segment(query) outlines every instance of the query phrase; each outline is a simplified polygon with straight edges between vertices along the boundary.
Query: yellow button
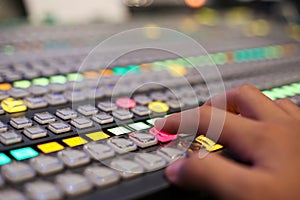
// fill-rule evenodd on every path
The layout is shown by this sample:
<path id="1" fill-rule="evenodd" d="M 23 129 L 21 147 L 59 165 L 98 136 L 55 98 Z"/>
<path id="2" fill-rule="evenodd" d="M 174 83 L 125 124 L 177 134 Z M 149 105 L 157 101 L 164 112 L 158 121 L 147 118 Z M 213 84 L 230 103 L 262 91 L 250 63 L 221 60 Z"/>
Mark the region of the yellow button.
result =
<path id="1" fill-rule="evenodd" d="M 16 100 L 13 98 L 8 98 L 4 100 L 1 103 L 1 105 L 3 109 L 4 110 L 9 113 L 13 113 L 25 111 L 27 108 L 23 101 L 21 100 Z"/>
<path id="2" fill-rule="evenodd" d="M 181 66 L 176 64 L 171 64 L 173 65 L 169 66 L 168 70 L 170 74 L 174 77 L 181 77 L 185 75 L 186 74 L 186 70 L 185 68 Z"/>
<path id="3" fill-rule="evenodd" d="M 0 86 L 0 90 L 4 90 L 5 91 L 9 90 L 12 86 L 11 84 L 7 83 L 1 83 Z"/>
<path id="4" fill-rule="evenodd" d="M 85 144 L 88 142 L 86 140 L 78 136 L 70 138 L 61 140 L 66 144 L 71 147 L 73 147 Z"/>
<path id="5" fill-rule="evenodd" d="M 216 144 L 215 142 L 208 138 L 203 135 L 199 135 L 201 136 L 198 136 L 195 140 L 206 148 L 206 150 L 212 152 L 210 151 L 215 151 L 219 150 L 223 148 L 223 146 L 219 144 Z"/>
<path id="6" fill-rule="evenodd" d="M 154 112 L 159 113 L 164 113 L 168 111 L 169 110 L 169 106 L 165 103 L 157 101 L 149 103 L 148 108 Z"/>
<path id="7" fill-rule="evenodd" d="M 86 136 L 94 141 L 101 140 L 107 138 L 111 137 L 110 136 L 101 131 L 97 132 L 95 132 L 87 134 L 86 135 Z"/>
<path id="8" fill-rule="evenodd" d="M 64 149 L 64 147 L 58 143 L 56 142 L 48 142 L 50 143 L 41 144 L 36 147 L 41 150 L 44 154 L 45 152 L 45 154 L 54 152 L 59 151 Z"/>

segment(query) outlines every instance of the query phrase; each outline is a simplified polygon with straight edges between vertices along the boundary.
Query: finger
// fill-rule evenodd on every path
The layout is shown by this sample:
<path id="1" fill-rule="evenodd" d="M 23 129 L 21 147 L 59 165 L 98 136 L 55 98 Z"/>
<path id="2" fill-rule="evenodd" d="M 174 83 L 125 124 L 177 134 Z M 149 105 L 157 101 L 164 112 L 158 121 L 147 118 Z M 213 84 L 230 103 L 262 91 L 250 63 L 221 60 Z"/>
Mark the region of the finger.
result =
<path id="1" fill-rule="evenodd" d="M 211 153 L 204 158 L 200 160 L 197 153 L 191 156 L 191 157 L 176 161 L 166 169 L 166 175 L 169 180 L 174 184 L 181 187 L 192 189 L 201 190 L 205 190 L 211 192 L 212 194 L 216 194 L 224 199 L 245 199 L 245 195 L 247 195 L 255 186 L 260 177 L 258 173 L 243 165 L 234 162 L 224 158 L 217 154 L 213 154 Z"/>
<path id="2" fill-rule="evenodd" d="M 248 85 L 245 85 L 238 88 L 229 91 L 224 94 L 219 95 L 214 97 L 208 101 L 205 105 L 213 106 L 214 107 L 229 111 L 229 112 L 237 114 L 241 114 L 242 116 L 258 120 L 271 121 L 278 120 L 282 120 L 282 115 L 285 116 L 287 115 L 271 100 L 262 93 L 256 88 Z"/>
<path id="3" fill-rule="evenodd" d="M 275 100 L 275 103 L 284 111 L 290 116 L 294 118 L 295 119 L 300 120 L 300 109 L 294 102 L 289 99 L 277 99 L 279 100 Z"/>

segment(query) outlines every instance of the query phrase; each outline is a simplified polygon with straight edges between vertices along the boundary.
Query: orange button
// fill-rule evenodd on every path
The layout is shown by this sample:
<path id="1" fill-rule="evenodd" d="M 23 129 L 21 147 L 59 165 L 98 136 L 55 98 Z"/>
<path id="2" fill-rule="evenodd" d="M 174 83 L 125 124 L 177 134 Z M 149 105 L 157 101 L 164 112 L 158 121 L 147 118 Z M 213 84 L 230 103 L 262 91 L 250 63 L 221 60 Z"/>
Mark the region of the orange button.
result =
<path id="1" fill-rule="evenodd" d="M 88 142 L 86 140 L 78 136 L 70 138 L 61 140 L 70 147 L 73 147 L 85 144 Z"/>
<path id="2" fill-rule="evenodd" d="M 110 69 L 105 69 L 100 71 L 101 76 L 112 76 L 113 75 L 113 71 Z"/>
<path id="3" fill-rule="evenodd" d="M 1 83 L 0 86 L 0 90 L 4 90 L 4 91 L 8 90 L 13 86 L 11 84 L 7 83 Z"/>
<path id="4" fill-rule="evenodd" d="M 87 78 L 96 78 L 100 76 L 100 73 L 99 73 L 95 71 L 87 71 L 83 73 L 84 77 Z"/>

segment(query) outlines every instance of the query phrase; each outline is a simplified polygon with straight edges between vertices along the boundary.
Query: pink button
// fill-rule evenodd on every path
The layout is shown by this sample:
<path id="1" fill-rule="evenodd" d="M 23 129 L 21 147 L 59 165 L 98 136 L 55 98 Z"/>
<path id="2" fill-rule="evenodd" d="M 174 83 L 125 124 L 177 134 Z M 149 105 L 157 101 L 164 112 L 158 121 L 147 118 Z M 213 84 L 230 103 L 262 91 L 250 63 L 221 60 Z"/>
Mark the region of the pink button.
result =
<path id="1" fill-rule="evenodd" d="M 164 143 L 167 142 L 177 139 L 177 134 L 169 134 L 165 132 L 157 130 L 154 126 L 153 128 L 150 129 L 150 133 L 154 135 L 157 139 L 159 141 Z"/>
<path id="2" fill-rule="evenodd" d="M 116 100 L 116 103 L 118 107 L 126 109 L 132 108 L 136 106 L 136 102 L 132 99 L 125 97 L 124 98 L 120 98 Z"/>

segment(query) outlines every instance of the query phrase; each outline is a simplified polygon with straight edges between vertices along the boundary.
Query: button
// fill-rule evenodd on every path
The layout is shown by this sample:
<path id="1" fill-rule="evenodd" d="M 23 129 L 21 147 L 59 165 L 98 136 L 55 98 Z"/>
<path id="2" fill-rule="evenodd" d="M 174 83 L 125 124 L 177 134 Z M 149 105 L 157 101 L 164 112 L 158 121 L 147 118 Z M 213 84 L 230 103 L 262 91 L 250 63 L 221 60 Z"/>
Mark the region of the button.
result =
<path id="1" fill-rule="evenodd" d="M 184 105 L 191 106 L 198 106 L 199 102 L 198 104 L 198 101 L 196 97 L 185 97 L 181 99 L 181 100 Z"/>
<path id="2" fill-rule="evenodd" d="M 2 166 L 1 171 L 2 175 L 9 181 L 14 182 L 14 183 L 24 181 L 33 178 L 35 175 L 35 171 L 27 164 L 23 162 L 12 162 L 12 163 Z"/>
<path id="3" fill-rule="evenodd" d="M 16 81 L 13 83 L 13 87 L 20 88 L 26 88 L 30 87 L 31 83 L 30 81 L 26 80 L 18 80 L 20 81 Z"/>
<path id="4" fill-rule="evenodd" d="M 69 91 L 71 90 L 67 91 L 64 94 L 65 98 L 69 101 L 72 102 L 76 102 L 85 100 L 86 96 L 82 91 L 76 90 Z"/>
<path id="5" fill-rule="evenodd" d="M 169 106 L 170 107 L 173 109 L 178 109 L 182 107 L 183 107 L 184 104 L 178 100 L 169 100 L 166 102 Z"/>
<path id="6" fill-rule="evenodd" d="M 5 111 L 9 113 L 13 113 L 25 111 L 27 108 L 23 101 L 21 100 L 16 100 L 13 98 L 8 98 L 6 99 L 1 102 L 1 106 L 3 109 Z"/>
<path id="7" fill-rule="evenodd" d="M 62 199 L 63 195 L 63 194 L 59 187 L 49 182 L 43 181 L 34 181 L 36 182 L 26 183 L 24 187 L 26 194 L 30 199 L 37 200 L 43 199 L 44 200 Z"/>
<path id="8" fill-rule="evenodd" d="M 73 147 L 85 144 L 88 142 L 86 140 L 78 136 L 70 138 L 61 140 L 70 147 Z"/>
<path id="9" fill-rule="evenodd" d="M 75 126 L 75 127 L 80 129 L 87 128 L 93 126 L 93 122 L 89 119 L 85 117 L 79 117 L 75 118 L 71 120 L 71 124 Z"/>
<path id="10" fill-rule="evenodd" d="M 151 114 L 151 109 L 150 111 L 147 107 L 143 106 L 137 106 L 132 109 L 131 110 L 132 112 L 140 116 L 143 116 Z"/>
<path id="11" fill-rule="evenodd" d="M 150 126 L 142 122 L 136 122 L 138 123 L 129 124 L 128 126 L 133 129 L 136 130 L 143 130 L 151 128 L 150 127 Z"/>
<path id="12" fill-rule="evenodd" d="M 53 92 L 62 92 L 66 90 L 67 89 L 67 85 L 65 82 L 64 84 L 60 83 L 50 83 L 48 87 L 49 87 L 49 89 Z"/>
<path id="13" fill-rule="evenodd" d="M 49 79 L 45 78 L 36 78 L 32 80 L 32 84 L 37 85 L 43 86 L 47 86 L 49 83 Z"/>
<path id="14" fill-rule="evenodd" d="M 136 150 L 137 148 L 136 144 L 132 141 L 131 140 L 119 137 L 113 137 L 107 140 L 107 144 L 111 146 L 117 153 L 122 154 L 132 151 Z"/>
<path id="15" fill-rule="evenodd" d="M 9 96 L 7 92 L 8 91 L 4 91 L 0 90 L 0 101 L 5 99 L 9 97 Z"/>
<path id="16" fill-rule="evenodd" d="M 154 137 L 156 137 L 158 141 L 165 143 L 165 142 L 169 142 L 173 140 L 177 139 L 177 134 L 169 134 L 165 132 L 157 130 L 154 126 L 153 128 L 150 129 L 150 133 L 154 135 L 156 136 Z"/>
<path id="17" fill-rule="evenodd" d="M 40 97 L 27 97 L 24 99 L 24 103 L 30 108 L 33 109 L 46 107 L 48 104 L 48 103 L 44 98 Z"/>
<path id="18" fill-rule="evenodd" d="M 133 118 L 133 112 L 132 114 L 129 110 L 123 109 L 116 109 L 118 110 L 114 110 L 112 113 L 113 116 L 121 120 L 124 120 Z"/>
<path id="19" fill-rule="evenodd" d="M 219 144 L 216 144 L 215 142 L 208 138 L 203 135 L 199 135 L 201 136 L 198 136 L 195 140 L 203 146 L 204 146 L 206 150 L 210 152 L 219 150 L 223 148 L 223 146 Z"/>
<path id="20" fill-rule="evenodd" d="M 97 132 L 95 132 L 87 134 L 86 135 L 86 136 L 94 141 L 96 141 L 104 139 L 111 137 L 105 133 L 101 131 Z"/>
<path id="21" fill-rule="evenodd" d="M 47 101 L 50 105 L 59 105 L 67 103 L 67 100 L 64 95 L 60 94 L 47 94 L 45 97 Z"/>
<path id="22" fill-rule="evenodd" d="M 138 103 L 142 105 L 146 105 L 152 101 L 152 99 L 145 95 L 136 95 L 135 97 L 134 95 L 134 100 Z"/>
<path id="23" fill-rule="evenodd" d="M 108 129 L 109 132 L 114 134 L 115 135 L 120 135 L 132 132 L 130 130 L 124 127 L 116 127 L 114 128 Z"/>
<path id="24" fill-rule="evenodd" d="M 58 83 L 63 84 L 67 82 L 67 78 L 65 76 L 61 75 L 54 75 L 56 76 L 51 76 L 50 78 L 50 82 L 53 83 Z"/>
<path id="25" fill-rule="evenodd" d="M 0 191 L 0 199 L 3 200 L 27 200 L 27 198 L 20 192 L 14 189 L 7 189 Z"/>
<path id="26" fill-rule="evenodd" d="M 7 125 L 0 121 L 0 132 L 4 132 L 7 131 Z"/>
<path id="27" fill-rule="evenodd" d="M 112 157 L 115 155 L 115 152 L 112 147 L 109 146 L 105 144 L 101 143 L 93 142 L 91 142 L 85 145 L 84 146 L 83 150 L 89 154 L 93 159 L 97 160 L 101 160 Z"/>
<path id="28" fill-rule="evenodd" d="M 12 131 L 8 131 L 0 134 L 0 140 L 3 144 L 8 145 L 9 145 L 21 142 L 22 140 L 22 139 L 21 135 L 20 135 L 14 131 L 10 130 Z"/>
<path id="29" fill-rule="evenodd" d="M 149 153 L 139 153 L 135 155 L 134 160 L 138 163 L 142 165 L 147 171 L 154 171 L 162 168 L 166 166 L 167 165 L 167 161 L 163 158 L 157 155 Z"/>
<path id="30" fill-rule="evenodd" d="M 104 111 L 109 112 L 117 109 L 117 108 L 116 104 L 115 104 L 111 102 L 107 101 L 108 102 L 99 102 L 97 106 L 98 108 Z"/>
<path id="31" fill-rule="evenodd" d="M 25 128 L 23 133 L 29 138 L 31 139 L 35 139 L 47 136 L 47 131 L 43 128 L 37 125 L 27 128 Z"/>
<path id="32" fill-rule="evenodd" d="M 132 99 L 125 97 L 123 98 L 118 98 L 116 101 L 116 105 L 121 108 L 127 109 L 132 108 L 136 106 L 136 102 Z"/>
<path id="33" fill-rule="evenodd" d="M 55 133 L 55 134 L 59 134 L 67 132 L 71 130 L 71 126 L 70 125 L 65 123 L 66 122 L 59 121 L 58 122 L 54 122 L 49 124 L 48 127 L 48 129 Z"/>
<path id="34" fill-rule="evenodd" d="M 175 161 L 176 160 L 185 156 L 185 152 L 182 150 L 177 149 L 169 147 L 164 147 L 160 148 L 157 152 L 157 154 L 161 156 L 167 160 L 169 162 Z"/>
<path id="35" fill-rule="evenodd" d="M 84 170 L 84 174 L 92 183 L 98 187 L 103 187 L 117 183 L 120 179 L 120 175 L 115 171 L 111 169 L 104 167 L 94 166 L 90 166 L 92 167 L 89 167 Z"/>
<path id="36" fill-rule="evenodd" d="M 78 82 L 82 81 L 84 77 L 83 76 L 82 74 L 78 73 L 69 73 L 71 74 L 67 74 L 67 77 L 68 81 L 73 81 Z"/>
<path id="37" fill-rule="evenodd" d="M 53 122 L 56 120 L 54 116 L 48 112 L 44 112 L 40 113 L 35 113 L 34 116 L 34 120 L 41 124 L 45 124 Z"/>
<path id="38" fill-rule="evenodd" d="M 25 97 L 29 95 L 29 90 L 27 89 L 22 88 L 18 88 L 12 87 L 12 88 L 8 90 L 8 93 L 11 97 L 16 98 L 21 98 Z"/>
<path id="39" fill-rule="evenodd" d="M 118 171 L 122 178 L 126 179 L 134 177 L 139 175 L 143 173 L 144 171 L 143 167 L 139 164 L 133 161 L 125 159 L 115 159 L 111 162 L 110 167 Z"/>
<path id="40" fill-rule="evenodd" d="M 134 132 L 129 134 L 129 138 L 136 143 L 139 147 L 143 148 L 151 146 L 156 145 L 158 141 L 157 140 L 155 136 L 149 133 L 149 131 L 136 131 Z"/>
<path id="41" fill-rule="evenodd" d="M 114 120 L 112 116 L 106 113 L 98 113 L 100 114 L 93 115 L 92 119 L 96 122 L 100 124 L 103 124 L 112 123 Z"/>
<path id="42" fill-rule="evenodd" d="M 19 129 L 20 129 L 32 126 L 32 121 L 25 117 L 19 117 L 17 118 L 11 118 L 10 123 L 14 128 Z"/>
<path id="43" fill-rule="evenodd" d="M 30 159 L 30 164 L 39 174 L 46 175 L 50 174 L 63 170 L 64 166 L 62 162 L 58 158 L 50 156 L 40 155 L 40 156 Z"/>
<path id="44" fill-rule="evenodd" d="M 102 98 L 104 95 L 104 90 L 101 88 L 88 88 L 85 93 L 86 97 L 90 99 L 95 99 Z M 98 82 L 97 83 L 98 85 Z"/>
<path id="45" fill-rule="evenodd" d="M 98 113 L 98 109 L 95 107 L 91 105 L 81 105 L 83 106 L 79 106 L 77 110 L 78 110 L 78 112 L 86 116 L 90 115 L 94 115 L 94 114 Z"/>
<path id="46" fill-rule="evenodd" d="M 64 108 L 62 109 L 57 109 L 56 114 L 59 117 L 65 120 L 72 119 L 77 117 L 77 113 L 70 108 Z"/>
<path id="47" fill-rule="evenodd" d="M 90 158 L 87 153 L 86 153 L 83 151 L 72 149 L 69 148 L 62 151 L 58 152 L 58 156 L 64 163 L 66 165 L 69 167 L 77 167 L 86 164 L 90 162 Z"/>
<path id="48" fill-rule="evenodd" d="M 164 93 L 160 92 L 153 92 L 150 94 L 150 98 L 156 101 L 166 101 L 168 98 Z"/>
<path id="49" fill-rule="evenodd" d="M 5 154 L 4 153 L 0 153 L 0 166 L 7 164 L 11 162 L 11 158 L 10 158 Z"/>
<path id="50" fill-rule="evenodd" d="M 0 90 L 6 91 L 10 89 L 12 86 L 10 83 L 1 83 L 0 86 Z"/>
<path id="51" fill-rule="evenodd" d="M 169 106 L 165 103 L 157 101 L 149 103 L 148 108 L 154 112 L 157 113 L 165 113 L 169 110 Z"/>
<path id="52" fill-rule="evenodd" d="M 27 159 L 35 157 L 39 155 L 39 153 L 30 147 L 23 147 L 25 148 L 14 149 L 16 150 L 11 150 L 10 153 L 17 161 L 18 159 L 18 161 Z"/>
<path id="53" fill-rule="evenodd" d="M 37 148 L 41 150 L 42 152 L 48 154 L 46 153 L 50 153 L 62 150 L 65 148 L 63 146 L 56 142 L 48 142 L 50 143 L 46 143 L 37 145 Z"/>
<path id="54" fill-rule="evenodd" d="M 153 118 L 148 120 L 147 119 L 147 123 L 152 124 L 150 125 L 154 125 L 154 122 L 158 119 L 160 118 Z"/>
<path id="55" fill-rule="evenodd" d="M 0 187 L 4 186 L 5 182 L 3 177 L 4 176 L 0 175 Z"/>
<path id="56" fill-rule="evenodd" d="M 66 174 L 62 174 L 57 176 L 55 180 L 56 183 L 67 195 L 74 196 L 87 192 L 91 190 L 93 186 L 91 182 L 86 178 L 84 176 L 77 174 L 70 173 Z"/>
<path id="57" fill-rule="evenodd" d="M 49 90 L 50 89 L 46 86 L 36 85 L 32 85 L 29 89 L 30 93 L 34 95 L 41 95 L 46 94 Z"/>
<path id="58" fill-rule="evenodd" d="M 0 115 L 5 113 L 2 107 L 0 105 Z"/>

